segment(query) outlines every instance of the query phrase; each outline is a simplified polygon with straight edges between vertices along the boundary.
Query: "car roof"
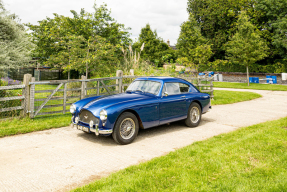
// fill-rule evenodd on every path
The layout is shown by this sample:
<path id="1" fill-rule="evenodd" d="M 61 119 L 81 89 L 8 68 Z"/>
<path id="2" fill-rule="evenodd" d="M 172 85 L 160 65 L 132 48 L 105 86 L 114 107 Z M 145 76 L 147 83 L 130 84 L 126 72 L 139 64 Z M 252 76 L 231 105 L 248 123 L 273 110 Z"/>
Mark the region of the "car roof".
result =
<path id="1" fill-rule="evenodd" d="M 183 79 L 179 78 L 171 77 L 155 76 L 151 76 L 149 77 L 142 77 L 135 79 L 138 80 L 150 80 L 154 81 L 167 82 L 179 82 L 186 83 L 190 84 L 191 83 Z"/>

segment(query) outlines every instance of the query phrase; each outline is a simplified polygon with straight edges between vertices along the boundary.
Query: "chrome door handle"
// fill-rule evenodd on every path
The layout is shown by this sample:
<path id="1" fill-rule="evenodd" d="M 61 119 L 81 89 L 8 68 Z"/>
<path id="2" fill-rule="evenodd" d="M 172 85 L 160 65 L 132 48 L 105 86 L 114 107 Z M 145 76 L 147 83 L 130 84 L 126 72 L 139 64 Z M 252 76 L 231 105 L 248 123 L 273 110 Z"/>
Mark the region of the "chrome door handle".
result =
<path id="1" fill-rule="evenodd" d="M 181 98 L 185 98 L 185 96 L 181 96 Z"/>

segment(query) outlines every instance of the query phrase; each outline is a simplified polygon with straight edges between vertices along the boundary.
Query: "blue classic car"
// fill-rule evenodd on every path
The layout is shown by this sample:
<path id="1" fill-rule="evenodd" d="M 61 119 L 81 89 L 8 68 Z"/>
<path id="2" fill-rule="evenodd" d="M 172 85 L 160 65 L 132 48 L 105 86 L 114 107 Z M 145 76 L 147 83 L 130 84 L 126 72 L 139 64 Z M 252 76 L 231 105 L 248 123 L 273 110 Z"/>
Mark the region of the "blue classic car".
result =
<path id="1" fill-rule="evenodd" d="M 97 135 L 111 135 L 118 144 L 130 144 L 136 137 L 140 128 L 145 129 L 180 120 L 185 120 L 185 124 L 189 127 L 195 127 L 199 125 L 201 119 L 201 115 L 205 113 L 211 108 L 210 101 L 210 97 L 207 93 L 202 93 L 188 81 L 179 78 L 165 77 L 142 77 L 135 80 L 130 84 L 125 93 L 106 96 L 99 96 L 83 99 L 73 104 L 70 108 L 72 115 L 72 123 L 79 129 L 86 132 L 93 132 Z"/>

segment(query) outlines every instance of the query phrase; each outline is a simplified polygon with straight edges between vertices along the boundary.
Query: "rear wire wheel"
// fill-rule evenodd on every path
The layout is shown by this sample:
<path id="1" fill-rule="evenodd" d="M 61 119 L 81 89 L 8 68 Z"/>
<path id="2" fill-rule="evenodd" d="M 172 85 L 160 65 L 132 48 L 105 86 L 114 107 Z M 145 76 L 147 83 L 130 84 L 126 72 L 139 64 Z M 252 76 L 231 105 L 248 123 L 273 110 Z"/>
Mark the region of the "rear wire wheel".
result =
<path id="1" fill-rule="evenodd" d="M 130 144 L 136 137 L 138 133 L 139 127 L 138 119 L 137 118 L 134 114 L 129 112 L 124 112 L 126 113 L 121 114 L 116 123 L 112 135 L 114 140 L 118 143 L 123 145 L 128 144 Z"/>
<path id="2" fill-rule="evenodd" d="M 189 127 L 197 127 L 199 124 L 201 120 L 201 108 L 199 104 L 194 102 L 190 105 L 188 112 L 187 119 L 185 120 L 185 124 Z"/>

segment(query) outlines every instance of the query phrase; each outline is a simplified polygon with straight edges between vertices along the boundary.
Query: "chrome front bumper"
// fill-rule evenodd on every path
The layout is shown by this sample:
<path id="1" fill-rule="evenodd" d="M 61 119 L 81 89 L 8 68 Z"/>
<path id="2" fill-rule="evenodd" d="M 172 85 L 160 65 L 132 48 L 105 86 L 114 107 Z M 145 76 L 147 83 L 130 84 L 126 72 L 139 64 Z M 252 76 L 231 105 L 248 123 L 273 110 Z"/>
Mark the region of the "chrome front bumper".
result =
<path id="1" fill-rule="evenodd" d="M 90 133 L 91 132 L 95 133 L 96 136 L 97 134 L 97 136 L 101 134 L 101 135 L 105 135 L 112 134 L 113 130 L 112 129 L 110 130 L 99 129 L 98 124 L 95 125 L 95 127 L 94 129 L 94 125 L 90 125 L 90 127 L 87 127 L 79 125 L 78 124 L 73 122 L 73 119 L 72 122 L 72 126 L 73 128 L 77 128 L 78 130 L 82 130 L 82 131 Z"/>

